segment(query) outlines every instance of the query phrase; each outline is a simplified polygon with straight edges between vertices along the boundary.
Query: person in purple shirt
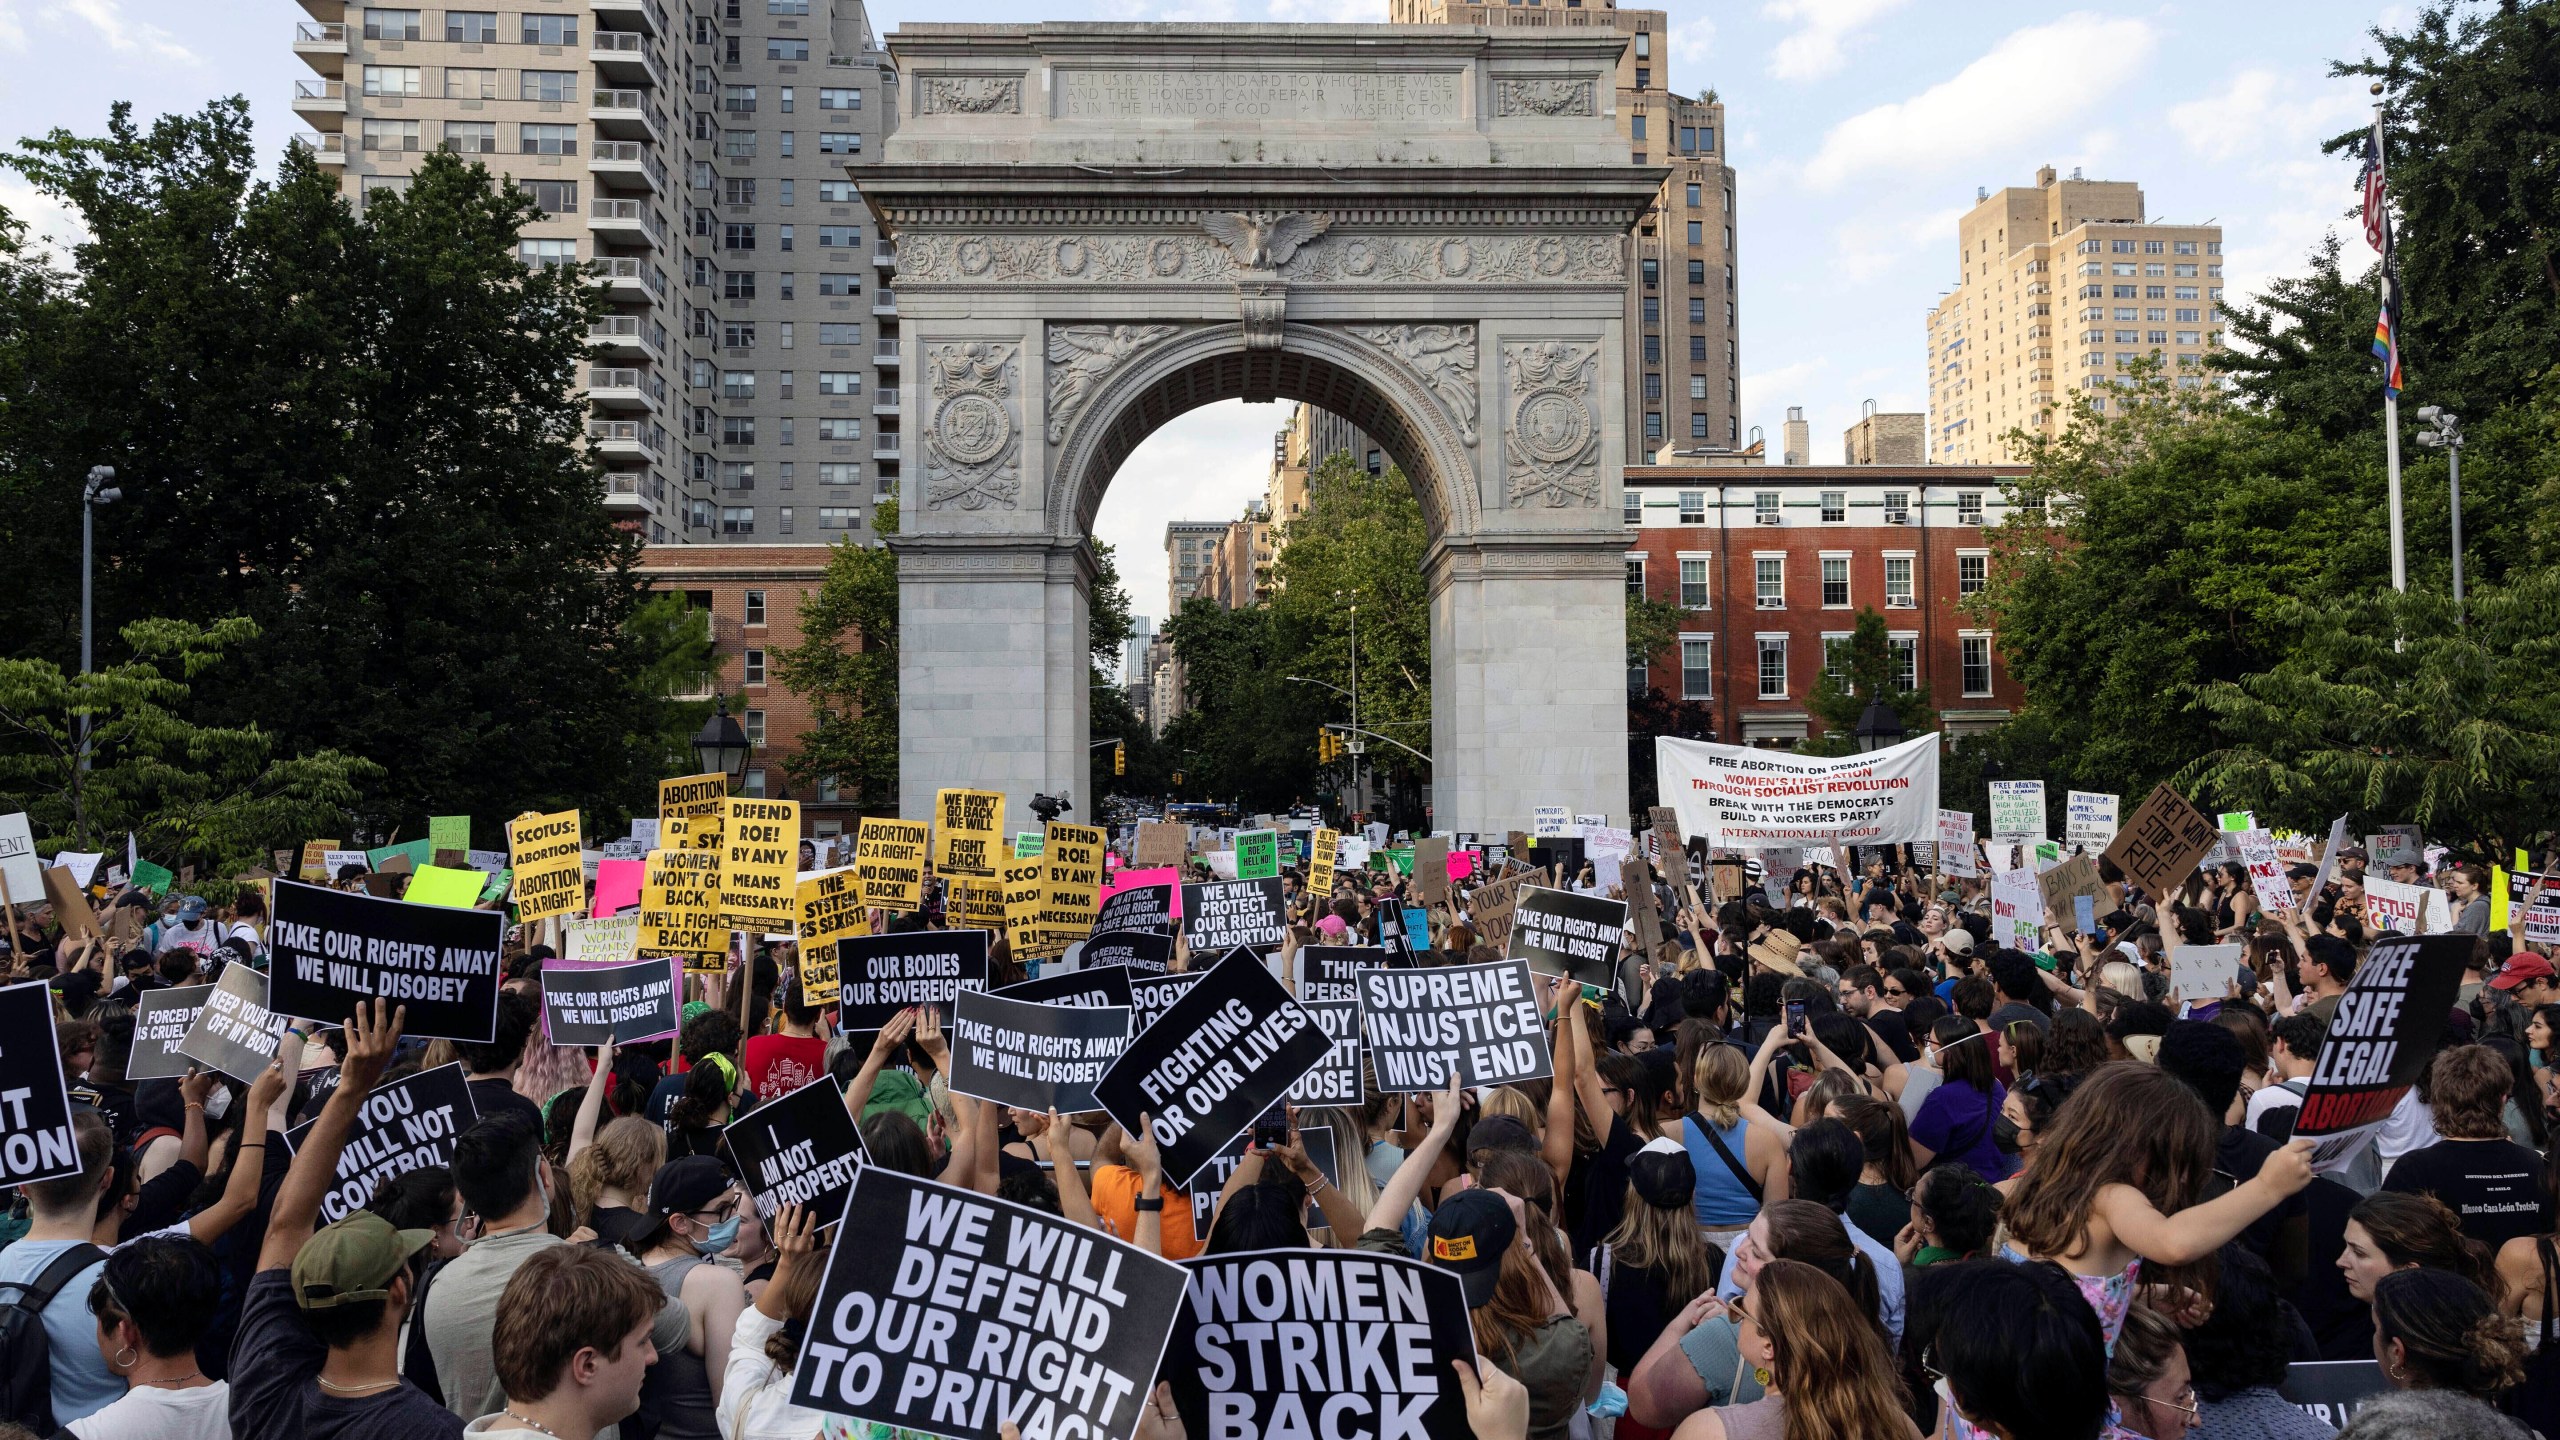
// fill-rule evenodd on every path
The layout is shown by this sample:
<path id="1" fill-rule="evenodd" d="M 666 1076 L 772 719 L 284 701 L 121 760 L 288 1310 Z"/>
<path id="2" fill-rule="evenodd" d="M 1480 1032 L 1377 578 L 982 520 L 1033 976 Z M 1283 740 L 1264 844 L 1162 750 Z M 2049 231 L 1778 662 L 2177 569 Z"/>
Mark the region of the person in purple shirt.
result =
<path id="1" fill-rule="evenodd" d="M 1915 1163 L 1924 1170 L 1941 1158 L 1962 1161 L 1991 1183 L 2004 1175 L 2003 1160 L 1993 1140 L 1994 1123 L 2005 1100 L 2005 1089 L 1996 1079 L 1989 1031 L 1969 1018 L 1951 1015 L 1938 1020 L 1930 1032 L 1935 1065 L 1944 1080 L 1928 1095 L 1911 1121 L 1911 1146 Z"/>

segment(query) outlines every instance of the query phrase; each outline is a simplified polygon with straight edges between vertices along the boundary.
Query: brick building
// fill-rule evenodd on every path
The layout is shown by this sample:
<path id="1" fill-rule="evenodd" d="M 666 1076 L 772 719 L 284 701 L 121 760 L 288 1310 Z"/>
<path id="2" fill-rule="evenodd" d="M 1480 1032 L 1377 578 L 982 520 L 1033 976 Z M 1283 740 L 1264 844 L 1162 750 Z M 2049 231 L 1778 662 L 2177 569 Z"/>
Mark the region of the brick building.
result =
<path id="1" fill-rule="evenodd" d="M 1847 637 L 1862 607 L 1880 611 L 1905 659 L 1905 682 L 1927 686 L 1942 726 L 1951 732 L 1991 728 L 2014 714 L 2022 696 L 1997 655 L 1996 637 L 1958 608 L 1988 578 L 1989 528 L 2007 515 L 1999 482 L 2025 472 L 2016 466 L 1667 466 L 1629 467 L 1625 480 L 1628 590 L 1688 609 L 1677 644 L 1632 683 L 1659 687 L 1666 696 L 1710 704 L 1717 738 L 1733 743 L 1789 745 L 1815 726 L 1807 703 L 1831 641 Z"/>

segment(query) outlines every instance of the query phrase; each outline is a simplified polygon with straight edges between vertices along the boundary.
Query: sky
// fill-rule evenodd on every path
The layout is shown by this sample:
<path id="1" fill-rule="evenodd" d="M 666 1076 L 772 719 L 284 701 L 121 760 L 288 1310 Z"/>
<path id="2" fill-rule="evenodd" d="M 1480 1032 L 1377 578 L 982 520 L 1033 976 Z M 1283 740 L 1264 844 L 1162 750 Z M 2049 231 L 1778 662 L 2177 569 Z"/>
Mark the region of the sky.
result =
<path id="1" fill-rule="evenodd" d="M 1938 0 L 1658 0 L 1670 14 L 1666 85 L 1685 94 L 1714 88 L 1725 102 L 1737 192 L 1743 425 L 1777 437 L 1786 406 L 1805 406 L 1817 462 L 1838 459 L 1838 437 L 1871 398 L 1884 411 L 1924 409 L 1924 315 L 1955 277 L 1955 225 L 1980 188 L 2031 184 L 2038 165 L 2143 184 L 2152 218 L 2224 226 L 2227 288 L 2237 298 L 2295 270 L 2331 227 L 2347 233 L 2351 269 L 2367 255 L 2343 212 L 2355 201 L 2353 158 L 2322 156 L 2319 141 L 2364 123 L 2369 102 L 2359 82 L 2327 77 L 2329 61 L 2366 55 L 2369 27 L 2408 28 L 2415 7 L 2358 0 L 2262 0 L 2245 6 L 2185 0 L 2078 8 Z M 288 0 L 0 0 L 0 138 L 40 134 L 58 126 L 98 134 L 113 100 L 133 99 L 144 113 L 188 109 L 233 92 L 250 97 L 260 155 L 270 169 L 296 124 L 288 104 L 293 82 L 309 74 L 288 47 L 293 25 L 310 15 Z M 1226 402 L 1176 418 L 1131 454 L 1099 513 L 1097 537 L 1114 544 L 1135 612 L 1161 620 L 1165 596 L 1163 525 L 1169 518 L 1230 519 L 1263 490 L 1283 406 Z M 908 20 L 1020 23 L 1047 20 L 1383 22 L 1384 0 L 878 0 L 870 20 L 884 37 Z M 65 219 L 13 177 L 0 177 L 0 203 L 39 233 L 67 233 Z"/>

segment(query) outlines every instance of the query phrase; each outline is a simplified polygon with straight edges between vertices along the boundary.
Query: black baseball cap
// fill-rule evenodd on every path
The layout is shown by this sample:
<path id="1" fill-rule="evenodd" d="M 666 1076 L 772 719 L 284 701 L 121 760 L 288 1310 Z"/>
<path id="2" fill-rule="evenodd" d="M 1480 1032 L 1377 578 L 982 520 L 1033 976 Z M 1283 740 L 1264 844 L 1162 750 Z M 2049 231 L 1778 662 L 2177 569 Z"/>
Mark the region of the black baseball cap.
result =
<path id="1" fill-rule="evenodd" d="M 1428 1255 L 1432 1262 L 1458 1275 L 1469 1309 L 1481 1308 L 1492 1299 L 1503 1256 L 1517 1237 L 1518 1226 L 1503 1198 L 1490 1190 L 1468 1189 L 1444 1201 L 1433 1213 L 1428 1230 Z"/>
<path id="2" fill-rule="evenodd" d="M 1627 1161 L 1630 1185 L 1645 1203 L 1657 1209 L 1677 1209 L 1694 1204 L 1697 1177 L 1695 1167 L 1682 1144 L 1662 1136 L 1649 1142 Z"/>

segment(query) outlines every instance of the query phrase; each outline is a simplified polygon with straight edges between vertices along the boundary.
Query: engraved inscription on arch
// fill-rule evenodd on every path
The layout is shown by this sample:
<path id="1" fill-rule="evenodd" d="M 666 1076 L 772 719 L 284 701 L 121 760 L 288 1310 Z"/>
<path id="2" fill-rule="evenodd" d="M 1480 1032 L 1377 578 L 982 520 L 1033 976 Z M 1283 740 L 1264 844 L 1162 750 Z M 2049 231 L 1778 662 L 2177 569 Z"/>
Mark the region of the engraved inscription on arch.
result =
<path id="1" fill-rule="evenodd" d="M 1456 69 L 1345 71 L 1305 70 L 1182 70 L 1061 68 L 1056 73 L 1056 115 L 1062 120 L 1311 121 L 1358 122 L 1403 125 L 1462 124 L 1460 73 Z"/>

